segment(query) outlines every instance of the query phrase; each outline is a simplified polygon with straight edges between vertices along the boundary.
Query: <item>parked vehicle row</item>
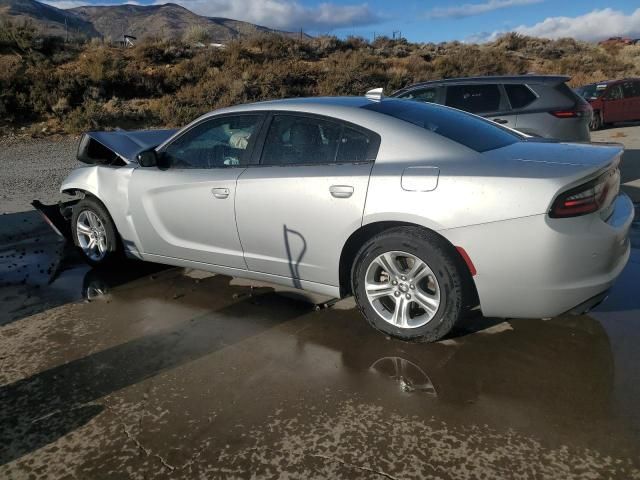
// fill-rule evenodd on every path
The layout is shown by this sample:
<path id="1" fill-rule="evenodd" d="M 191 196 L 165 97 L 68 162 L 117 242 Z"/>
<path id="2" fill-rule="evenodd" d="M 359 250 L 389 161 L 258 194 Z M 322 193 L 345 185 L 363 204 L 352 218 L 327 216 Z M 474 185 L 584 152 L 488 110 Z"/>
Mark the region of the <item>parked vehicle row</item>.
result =
<path id="1" fill-rule="evenodd" d="M 454 108 L 414 100 L 371 95 L 367 97 L 336 97 L 281 100 L 238 106 L 211 112 L 177 131 L 95 132 L 84 135 L 77 157 L 86 164 L 70 173 L 60 190 L 78 198 L 61 208 L 76 244 L 91 264 L 101 265 L 124 255 L 149 261 L 278 283 L 337 297 L 353 294 L 363 315 L 375 329 L 404 340 L 434 341 L 446 335 L 469 308 L 478 305 L 485 316 L 547 318 L 569 311 L 581 313 L 600 302 L 630 257 L 628 233 L 634 214 L 630 199 L 619 192 L 621 147 L 544 141 Z M 496 113 L 509 114 L 522 101 L 516 117 L 565 122 L 576 132 L 584 118 L 583 102 L 569 92 L 563 79 L 532 78 L 529 93 L 504 79 L 494 85 L 444 83 L 404 92 L 397 96 L 431 95 L 457 107 L 471 108 L 491 102 Z M 564 110 L 574 116 L 556 115 Z"/>
<path id="2" fill-rule="evenodd" d="M 607 81 L 586 85 L 576 89 L 577 93 L 587 100 L 591 104 L 593 111 L 593 119 L 591 125 L 591 130 L 598 130 L 609 125 L 617 122 L 640 121 L 640 79 L 631 78 L 633 79 L 627 79 Z"/>

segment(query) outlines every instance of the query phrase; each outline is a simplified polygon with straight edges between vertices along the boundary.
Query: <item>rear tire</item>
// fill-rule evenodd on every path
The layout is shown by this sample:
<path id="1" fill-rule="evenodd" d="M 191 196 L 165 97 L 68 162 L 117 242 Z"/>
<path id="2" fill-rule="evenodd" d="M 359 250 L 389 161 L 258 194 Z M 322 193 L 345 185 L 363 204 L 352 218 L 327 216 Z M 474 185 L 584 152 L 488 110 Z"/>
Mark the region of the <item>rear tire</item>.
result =
<path id="1" fill-rule="evenodd" d="M 352 290 L 361 313 L 374 328 L 388 335 L 407 341 L 434 342 L 446 336 L 457 322 L 464 310 L 464 276 L 450 246 L 434 233 L 417 227 L 398 227 L 386 231 L 370 239 L 358 252 L 352 271 Z"/>
<path id="2" fill-rule="evenodd" d="M 106 266 L 114 263 L 122 258 L 123 249 L 113 221 L 103 204 L 93 197 L 86 197 L 74 206 L 71 222 L 72 235 L 74 243 L 78 248 L 86 262 L 93 266 Z"/>

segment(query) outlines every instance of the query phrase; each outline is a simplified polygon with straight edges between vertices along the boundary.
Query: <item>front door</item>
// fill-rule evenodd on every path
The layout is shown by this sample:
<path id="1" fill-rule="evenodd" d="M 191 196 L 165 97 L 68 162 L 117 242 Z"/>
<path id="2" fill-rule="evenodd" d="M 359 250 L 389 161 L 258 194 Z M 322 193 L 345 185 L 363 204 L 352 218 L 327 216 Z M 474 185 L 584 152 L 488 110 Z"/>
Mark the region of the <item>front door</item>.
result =
<path id="1" fill-rule="evenodd" d="M 338 268 L 341 250 L 350 234 L 361 226 L 369 177 L 379 144 L 379 135 L 326 117 L 285 114 L 274 114 L 268 130 L 259 165 L 247 168 L 238 179 L 236 202 L 236 219 L 248 270 L 293 278 L 292 285 L 300 287 L 299 279 L 334 286 L 339 285 Z"/>
<path id="2" fill-rule="evenodd" d="M 207 264 L 246 269 L 235 221 L 234 206 L 237 179 L 248 163 L 256 136 L 263 119 L 263 115 L 233 115 L 213 118 L 197 124 L 162 149 L 159 154 L 167 166 L 162 169 L 155 167 L 138 167 L 133 172 L 129 190 L 131 216 L 144 254 L 163 258 L 187 260 Z"/>
<path id="3" fill-rule="evenodd" d="M 603 99 L 603 122 L 608 123 L 620 122 L 626 120 L 625 109 L 625 101 L 622 86 L 622 84 L 615 84 L 609 88 Z"/>

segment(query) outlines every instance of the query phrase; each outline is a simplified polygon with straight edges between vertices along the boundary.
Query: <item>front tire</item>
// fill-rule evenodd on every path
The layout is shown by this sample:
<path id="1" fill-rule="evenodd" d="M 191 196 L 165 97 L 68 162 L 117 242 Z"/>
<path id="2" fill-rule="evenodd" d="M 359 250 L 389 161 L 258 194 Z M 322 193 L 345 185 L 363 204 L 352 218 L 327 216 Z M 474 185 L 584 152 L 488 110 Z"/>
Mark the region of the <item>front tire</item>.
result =
<path id="1" fill-rule="evenodd" d="M 103 204 L 96 199 L 88 197 L 77 203 L 74 207 L 71 222 L 72 233 L 74 244 L 78 247 L 87 263 L 93 266 L 101 266 L 111 264 L 122 257 L 122 249 L 116 229 L 111 217 Z"/>
<path id="2" fill-rule="evenodd" d="M 376 329 L 388 335 L 407 341 L 435 342 L 447 335 L 463 313 L 463 287 L 464 279 L 450 246 L 434 233 L 415 227 L 398 227 L 386 231 L 370 239 L 361 249 L 356 257 L 352 273 L 352 287 L 359 309 L 368 322 Z"/>
<path id="3" fill-rule="evenodd" d="M 603 127 L 603 118 L 601 112 L 597 111 L 592 114 L 593 115 L 592 119 L 590 123 L 590 129 L 593 131 L 597 131 L 602 129 Z"/>

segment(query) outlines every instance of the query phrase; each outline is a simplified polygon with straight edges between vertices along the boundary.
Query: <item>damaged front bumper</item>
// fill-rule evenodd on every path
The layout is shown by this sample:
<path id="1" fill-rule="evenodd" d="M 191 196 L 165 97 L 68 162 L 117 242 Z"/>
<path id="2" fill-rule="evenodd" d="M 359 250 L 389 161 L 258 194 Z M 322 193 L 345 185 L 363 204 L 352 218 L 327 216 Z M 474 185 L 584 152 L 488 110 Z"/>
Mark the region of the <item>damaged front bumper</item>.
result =
<path id="1" fill-rule="evenodd" d="M 65 239 L 70 241 L 72 240 L 71 227 L 71 219 L 73 211 L 73 206 L 79 202 L 79 199 L 49 205 L 44 204 L 38 200 L 34 200 L 31 204 L 42 216 L 46 223 L 53 229 L 56 234 Z"/>

